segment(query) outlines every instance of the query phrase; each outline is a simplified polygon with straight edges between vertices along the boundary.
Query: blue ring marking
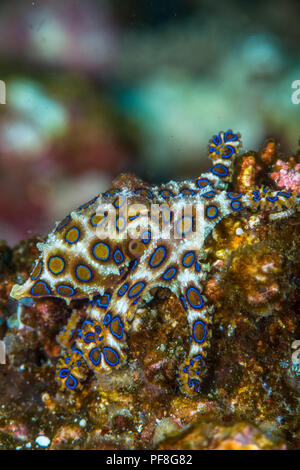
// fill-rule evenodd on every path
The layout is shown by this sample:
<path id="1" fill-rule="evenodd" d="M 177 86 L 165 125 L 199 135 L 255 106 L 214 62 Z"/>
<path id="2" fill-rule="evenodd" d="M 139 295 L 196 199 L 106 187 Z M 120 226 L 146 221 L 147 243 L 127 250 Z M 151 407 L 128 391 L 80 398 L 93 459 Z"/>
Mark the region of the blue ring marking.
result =
<path id="1" fill-rule="evenodd" d="M 101 299 L 97 299 L 96 302 L 98 306 L 98 307 L 102 307 L 104 308 L 108 307 L 111 299 L 111 295 L 109 294 L 105 294 L 101 297 L 106 297 L 108 299 L 107 302 L 108 303 L 102 303 Z"/>
<path id="2" fill-rule="evenodd" d="M 119 297 L 120 296 L 122 296 L 127 292 L 128 286 L 127 282 L 126 284 L 125 284 L 122 286 L 120 288 L 118 292 Z"/>
<path id="3" fill-rule="evenodd" d="M 35 294 L 34 294 L 33 290 L 39 283 L 43 284 L 44 288 L 46 289 L 50 296 L 51 294 L 51 292 L 47 284 L 45 283 L 47 282 L 41 281 L 37 281 L 32 287 L 30 291 L 30 294 L 33 296 L 38 296 L 42 294 Z M 45 296 L 44 295 L 44 294 L 41 295 Z"/>
<path id="4" fill-rule="evenodd" d="M 110 313 L 108 312 L 105 316 L 103 322 L 104 325 L 106 326 L 110 323 L 111 319 L 112 318 Z"/>
<path id="5" fill-rule="evenodd" d="M 209 153 L 216 154 L 218 155 L 220 153 L 214 145 L 213 143 L 208 149 Z M 224 146 L 220 145 L 220 149 Z"/>
<path id="6" fill-rule="evenodd" d="M 239 210 L 241 207 L 241 203 L 242 202 L 238 201 L 235 200 L 231 202 L 231 206 L 233 210 Z"/>
<path id="7" fill-rule="evenodd" d="M 214 144 L 218 146 L 221 145 L 222 141 L 220 135 L 215 135 L 214 137 L 213 135 L 212 141 Z"/>
<path id="8" fill-rule="evenodd" d="M 292 194 L 291 192 L 281 191 L 278 193 L 278 196 L 289 198 L 293 195 Z"/>
<path id="9" fill-rule="evenodd" d="M 212 183 L 209 179 L 205 178 L 199 178 L 201 179 L 197 179 L 196 183 L 199 188 L 202 189 L 207 186 L 212 185 Z M 200 182 L 204 182 L 208 184 L 201 186 Z"/>
<path id="10" fill-rule="evenodd" d="M 48 261 L 48 268 L 50 272 L 54 275 L 58 275 L 62 273 L 64 271 L 65 267 L 65 262 L 63 258 L 59 256 L 51 256 Z M 63 263 L 63 267 L 59 272 L 55 273 L 51 270 L 50 265 L 50 261 L 55 258 L 56 258 L 62 261 Z"/>
<path id="11" fill-rule="evenodd" d="M 206 217 L 208 217 L 210 219 L 214 219 L 218 214 L 218 208 L 215 206 L 208 206 L 206 209 L 206 213 L 205 211 Z M 213 208 L 215 209 L 215 212 L 211 217 L 208 213 L 209 209 L 210 209 Z"/>
<path id="12" fill-rule="evenodd" d="M 152 192 L 149 189 L 141 187 L 142 188 L 137 188 L 139 189 L 135 190 L 135 194 L 137 194 L 138 196 L 139 192 L 144 191 L 148 193 L 149 198 L 153 199 L 153 197 L 154 197 Z"/>
<path id="13" fill-rule="evenodd" d="M 92 278 L 92 272 L 90 268 L 85 265 L 80 264 L 76 266 L 75 273 L 78 280 L 82 282 L 89 282 Z M 89 272 L 90 276 L 88 279 L 83 279 L 79 277 L 78 272 L 77 272 L 80 267 L 86 268 Z"/>
<path id="14" fill-rule="evenodd" d="M 259 190 L 255 190 L 252 192 L 253 198 L 254 201 L 259 201 L 261 198 Z"/>
<path id="15" fill-rule="evenodd" d="M 165 247 L 163 246 L 159 246 L 161 247 L 157 247 L 152 255 L 150 260 L 149 263 L 150 267 L 154 268 L 158 267 L 162 264 L 166 257 L 167 253 L 167 251 Z M 153 260 L 155 256 L 159 249 L 164 251 L 164 255 L 159 262 L 160 263 L 155 264 L 154 266 L 153 261 Z"/>
<path id="16" fill-rule="evenodd" d="M 86 333 L 84 337 L 84 342 L 87 344 L 92 343 L 96 343 L 95 338 L 95 334 L 91 332 L 87 333 Z M 89 339 L 90 336 L 93 339 Z"/>
<path id="17" fill-rule="evenodd" d="M 230 150 L 230 153 L 229 153 L 225 155 L 222 152 L 222 157 L 223 159 L 227 159 L 231 158 L 231 157 L 236 151 L 234 147 L 230 145 L 225 145 L 225 148 Z"/>
<path id="18" fill-rule="evenodd" d="M 107 217 L 108 216 L 104 213 L 100 213 L 96 212 L 91 216 L 90 221 L 91 225 L 94 227 L 100 227 L 105 221 Z M 100 215 L 104 215 L 104 216 L 101 222 L 97 223 L 95 223 L 94 224 L 93 219 L 95 216 L 99 216 Z"/>
<path id="19" fill-rule="evenodd" d="M 60 285 L 56 288 L 56 289 L 58 293 L 58 294 L 63 296 L 65 297 L 69 297 L 75 294 L 75 289 L 74 289 L 70 286 L 62 284 Z M 61 294 L 60 291 L 60 289 L 63 287 L 67 287 L 67 288 L 72 290 L 72 292 L 71 293 L 66 295 L 67 294 Z"/>
<path id="20" fill-rule="evenodd" d="M 95 197 L 87 203 L 79 207 L 79 210 L 84 209 L 88 207 L 92 204 L 97 200 L 98 196 Z"/>
<path id="21" fill-rule="evenodd" d="M 227 195 L 229 199 L 234 199 L 232 200 L 238 199 L 242 197 L 242 194 L 234 195 L 236 193 L 231 192 L 230 191 Z"/>
<path id="22" fill-rule="evenodd" d="M 180 299 L 183 305 L 184 309 L 187 309 L 187 306 L 186 301 L 183 295 L 182 296 L 181 294 Z"/>
<path id="23" fill-rule="evenodd" d="M 119 189 L 115 189 L 113 190 L 109 190 L 107 191 L 102 195 L 107 196 L 111 196 L 116 194 L 120 192 L 120 190 Z"/>
<path id="24" fill-rule="evenodd" d="M 200 320 L 197 321 L 196 320 L 193 326 L 193 329 L 192 334 L 194 339 L 198 344 L 202 344 L 204 341 L 207 335 L 207 330 L 206 326 L 204 322 Z M 198 324 L 201 324 L 203 326 L 204 330 L 204 334 L 202 339 L 200 340 L 197 339 L 195 335 L 195 329 Z"/>
<path id="25" fill-rule="evenodd" d="M 121 250 L 120 249 L 116 249 L 113 256 L 114 258 L 114 262 L 115 260 L 116 264 L 119 264 L 123 262 L 124 260 L 124 256 Z M 116 255 L 119 254 L 121 255 L 121 259 L 119 261 L 116 259 Z"/>
<path id="26" fill-rule="evenodd" d="M 195 266 L 196 271 L 199 272 L 200 272 L 201 268 L 200 263 L 199 265 L 198 261 L 196 261 Z"/>
<path id="27" fill-rule="evenodd" d="M 219 163 L 220 164 L 217 164 L 213 167 L 211 168 L 211 172 L 216 175 L 222 177 L 224 177 L 228 175 L 229 173 L 229 171 L 226 166 L 223 165 Z"/>
<path id="28" fill-rule="evenodd" d="M 132 303 L 132 305 L 136 304 L 140 299 L 140 296 L 138 296 Z"/>
<path id="29" fill-rule="evenodd" d="M 72 227 L 66 232 L 65 237 L 65 241 L 70 244 L 73 244 L 77 242 L 80 236 L 80 230 L 76 227 Z M 72 242 L 71 242 L 66 239 L 67 235 L 68 234 L 70 230 L 76 230 L 78 235 L 76 239 L 77 240 L 75 240 Z"/>
<path id="30" fill-rule="evenodd" d="M 277 198 L 279 197 L 275 196 L 273 198 L 269 196 L 266 198 L 266 199 L 271 202 L 275 202 L 275 201 L 279 199 Z"/>
<path id="31" fill-rule="evenodd" d="M 56 230 L 60 230 L 70 221 L 71 217 L 68 215 L 64 220 L 66 221 L 62 224 L 63 221 L 58 224 L 56 228 Z"/>
<path id="32" fill-rule="evenodd" d="M 182 263 L 184 267 L 188 267 L 192 266 L 195 260 L 195 256 L 194 252 L 191 251 L 191 252 L 186 253 L 183 258 Z M 185 262 L 186 257 L 190 256 L 191 254 L 192 256 L 192 260 L 189 264 Z"/>
<path id="33" fill-rule="evenodd" d="M 78 384 L 78 382 L 76 378 L 71 374 L 70 373 L 65 383 L 66 387 L 72 390 L 76 388 Z M 69 381 L 70 381 L 70 378 L 73 382 L 72 386 Z"/>
<path id="34" fill-rule="evenodd" d="M 170 267 L 172 268 L 167 269 L 163 275 L 162 276 L 163 279 L 168 281 L 169 280 L 173 279 L 177 272 L 177 269 L 174 267 Z"/>
<path id="35" fill-rule="evenodd" d="M 165 199 L 169 199 L 170 197 L 174 197 L 174 195 L 170 190 L 166 189 L 162 189 L 159 193 L 159 195 Z M 164 193 L 168 193 L 168 195 L 162 194 Z"/>
<path id="36" fill-rule="evenodd" d="M 94 327 L 94 329 L 96 334 L 99 336 L 101 332 L 101 326 L 97 325 Z"/>
<path id="37" fill-rule="evenodd" d="M 103 261 L 107 261 L 109 259 L 110 253 L 110 246 L 107 244 L 103 242 L 100 242 L 96 243 L 93 247 L 92 252 L 94 257 L 98 260 Z M 99 246 L 100 245 L 104 245 L 108 250 L 108 254 L 106 258 L 103 258 L 97 257 L 94 251 L 97 246 Z"/>
<path id="38" fill-rule="evenodd" d="M 121 208 L 124 205 L 126 201 L 126 197 L 124 196 L 118 196 L 113 203 L 114 207 L 117 209 Z M 117 201 L 122 198 L 121 204 L 119 205 L 117 205 Z"/>
<path id="39" fill-rule="evenodd" d="M 30 275 L 31 280 L 35 281 L 41 274 L 43 265 L 43 263 L 40 259 L 36 264 L 32 271 L 34 271 L 38 265 L 38 264 L 40 265 L 40 269 L 38 273 L 35 277 L 32 276 L 32 272 Z"/>
<path id="40" fill-rule="evenodd" d="M 200 392 L 200 388 L 201 384 L 200 381 L 193 379 L 192 380 L 189 376 L 188 379 L 188 384 L 190 388 L 194 387 L 194 391 L 198 393 Z"/>
<path id="41" fill-rule="evenodd" d="M 99 349 L 99 348 L 96 347 L 92 349 L 89 354 L 89 358 L 94 365 L 97 366 L 98 366 L 101 361 L 101 353 Z M 96 351 L 98 353 L 98 357 L 95 359 L 94 360 L 94 355 Z"/>
<path id="42" fill-rule="evenodd" d="M 138 282 L 131 287 L 128 293 L 128 297 L 131 298 L 136 297 L 144 288 L 146 284 L 142 281 L 140 281 Z M 141 287 L 136 293 L 133 294 L 130 292 L 138 286 L 142 286 Z"/>
<path id="43" fill-rule="evenodd" d="M 191 232 L 193 225 L 193 218 L 190 216 L 184 216 L 177 222 L 176 226 L 176 230 L 179 235 L 185 235 Z M 183 221 L 185 219 L 189 219 L 191 222 L 189 230 L 183 231 L 185 232 L 180 232 L 178 228 L 179 223 Z"/>
<path id="44" fill-rule="evenodd" d="M 210 191 L 208 192 L 203 194 L 202 196 L 208 199 L 213 198 L 216 194 L 216 192 L 214 191 Z"/>
<path id="45" fill-rule="evenodd" d="M 116 337 L 117 339 L 121 339 L 123 335 L 124 327 L 122 322 L 119 317 L 115 317 L 112 321 L 110 325 L 110 330 L 112 335 Z M 121 331 L 120 335 L 119 335 L 113 331 L 112 326 L 114 322 L 118 322 L 119 325 L 121 329 Z"/>
<path id="46" fill-rule="evenodd" d="M 234 141 L 238 140 L 238 139 L 237 135 L 230 131 L 226 131 L 228 132 L 225 132 L 224 137 L 224 142 Z M 228 138 L 228 134 L 230 134 L 233 136 L 230 138 Z"/>
<path id="47" fill-rule="evenodd" d="M 180 190 L 180 194 L 183 196 L 192 196 L 196 194 L 196 193 L 193 189 L 187 188 L 183 188 Z"/>
<path id="48" fill-rule="evenodd" d="M 201 309 L 203 306 L 203 299 L 198 289 L 197 289 L 193 287 L 189 287 L 186 292 L 186 296 L 187 300 L 188 301 L 192 308 L 197 309 Z M 189 297 L 191 291 L 197 292 L 196 293 L 199 297 L 200 301 L 200 305 L 197 305 L 197 306 L 192 303 Z"/>
<path id="49" fill-rule="evenodd" d="M 104 358 L 106 363 L 111 366 L 115 366 L 119 364 L 119 356 L 115 350 L 109 347 L 105 347 L 103 348 L 103 352 Z M 111 362 L 108 360 L 106 351 L 108 351 L 112 352 L 115 356 L 116 357 L 115 362 Z"/>
<path id="50" fill-rule="evenodd" d="M 65 368 L 63 370 L 62 368 L 59 372 L 59 377 L 63 379 L 64 378 L 66 378 L 69 374 L 69 370 Z"/>
<path id="51" fill-rule="evenodd" d="M 149 231 L 145 231 L 145 233 L 144 231 L 142 235 L 141 239 L 142 237 L 142 241 L 144 244 L 148 244 L 150 242 L 151 238 L 151 232 Z M 146 234 L 147 238 L 145 236 Z"/>
<path id="52" fill-rule="evenodd" d="M 126 228 L 126 220 L 124 216 L 119 216 L 116 221 L 116 227 L 119 232 L 121 232 L 125 230 Z M 124 226 L 123 228 L 119 228 L 118 223 L 121 218 L 124 222 Z"/>

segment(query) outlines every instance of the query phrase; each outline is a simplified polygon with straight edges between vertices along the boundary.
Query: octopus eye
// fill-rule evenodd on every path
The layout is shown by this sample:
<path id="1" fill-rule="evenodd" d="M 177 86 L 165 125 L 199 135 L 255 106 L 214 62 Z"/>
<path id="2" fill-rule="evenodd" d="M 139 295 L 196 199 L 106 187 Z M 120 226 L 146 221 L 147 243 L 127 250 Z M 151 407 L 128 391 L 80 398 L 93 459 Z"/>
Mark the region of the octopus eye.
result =
<path id="1" fill-rule="evenodd" d="M 143 254 L 145 249 L 145 245 L 139 241 L 137 240 L 131 240 L 128 245 L 128 250 L 131 256 L 138 258 Z"/>

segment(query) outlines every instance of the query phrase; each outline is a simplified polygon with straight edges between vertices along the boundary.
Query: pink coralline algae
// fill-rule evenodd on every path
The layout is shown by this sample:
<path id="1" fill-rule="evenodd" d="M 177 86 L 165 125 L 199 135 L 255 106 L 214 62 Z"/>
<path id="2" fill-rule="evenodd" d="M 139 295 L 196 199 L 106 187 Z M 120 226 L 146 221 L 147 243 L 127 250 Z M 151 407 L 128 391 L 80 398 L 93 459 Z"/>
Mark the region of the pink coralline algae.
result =
<path id="1" fill-rule="evenodd" d="M 273 167 L 272 172 L 270 175 L 271 178 L 276 184 L 280 189 L 283 188 L 294 191 L 300 196 L 300 163 L 296 163 L 295 159 L 292 157 L 287 161 L 278 160 Z"/>

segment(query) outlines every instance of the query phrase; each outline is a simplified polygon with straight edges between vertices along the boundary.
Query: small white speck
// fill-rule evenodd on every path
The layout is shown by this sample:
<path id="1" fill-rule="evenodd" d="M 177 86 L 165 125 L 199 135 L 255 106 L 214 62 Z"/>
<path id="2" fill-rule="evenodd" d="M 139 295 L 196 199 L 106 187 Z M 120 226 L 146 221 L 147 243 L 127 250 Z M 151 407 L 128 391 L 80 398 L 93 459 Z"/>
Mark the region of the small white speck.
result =
<path id="1" fill-rule="evenodd" d="M 79 423 L 80 427 L 85 427 L 87 423 L 85 419 L 81 419 Z"/>
<path id="2" fill-rule="evenodd" d="M 35 441 L 40 447 L 48 447 L 50 443 L 50 439 L 46 436 L 41 435 L 43 436 L 38 436 Z"/>
<path id="3" fill-rule="evenodd" d="M 240 236 L 241 235 L 242 235 L 244 231 L 243 230 L 242 228 L 237 228 L 236 230 L 236 234 Z"/>
<path id="4" fill-rule="evenodd" d="M 30 447 L 31 449 L 31 443 L 29 442 L 27 443 L 26 443 L 25 447 L 29 449 Z"/>

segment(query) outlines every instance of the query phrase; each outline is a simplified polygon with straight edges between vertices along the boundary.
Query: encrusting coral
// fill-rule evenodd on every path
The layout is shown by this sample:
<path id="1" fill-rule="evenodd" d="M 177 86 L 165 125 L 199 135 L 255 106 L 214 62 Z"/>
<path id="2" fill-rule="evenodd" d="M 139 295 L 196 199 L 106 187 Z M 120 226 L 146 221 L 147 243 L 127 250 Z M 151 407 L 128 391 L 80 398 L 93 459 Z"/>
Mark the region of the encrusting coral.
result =
<path id="1" fill-rule="evenodd" d="M 298 386 L 289 377 L 284 362 L 289 360 L 291 344 L 299 335 L 299 321 L 297 315 L 299 258 L 297 209 L 299 204 L 296 187 L 291 191 L 278 185 L 271 175 L 276 162 L 282 159 L 274 142 L 270 140 L 261 151 L 237 155 L 241 143 L 239 135 L 227 130 L 213 137 L 209 145 L 209 154 L 213 160 L 213 168 L 194 180 L 178 183 L 173 181 L 160 187 L 151 186 L 130 175 L 122 175 L 114 181 L 112 189 L 90 201 L 64 219 L 46 239 L 35 246 L 35 240 L 24 242 L 12 252 L 7 248 L 11 262 L 3 268 L 2 297 L 12 309 L 13 301 L 7 300 L 14 279 L 25 280 L 35 254 L 38 258 L 30 277 L 23 285 L 15 285 L 11 293 L 14 298 L 22 299 L 18 305 L 19 329 L 2 327 L 4 339 L 8 346 L 9 376 L 21 362 L 32 385 L 39 376 L 41 404 L 51 416 L 60 410 L 68 424 L 54 424 L 50 431 L 56 447 L 101 448 L 148 448 L 161 442 L 156 424 L 167 418 L 163 439 L 171 435 L 174 442 L 183 430 L 204 418 L 214 426 L 233 426 L 246 420 L 259 427 L 249 445 L 260 447 L 255 436 L 266 433 L 271 441 L 266 448 L 281 448 L 284 440 L 290 448 L 299 444 L 297 409 Z M 116 235 L 100 242 L 99 229 L 109 218 L 103 203 L 116 208 Z M 84 415 L 89 431 L 70 423 L 73 416 Z M 203 210 L 201 238 L 196 228 L 198 202 Z M 158 225 L 171 233 L 171 240 L 156 235 Z M 140 238 L 128 237 L 128 232 L 140 223 Z M 181 207 L 189 205 L 188 213 L 172 212 L 175 203 Z M 162 212 L 154 215 L 150 206 L 155 203 L 164 207 Z M 59 359 L 59 345 L 69 352 L 64 359 Z M 62 391 L 58 391 L 53 375 L 55 362 L 57 366 L 56 378 Z M 29 349 L 39 352 L 39 359 L 30 357 Z M 121 211 L 126 198 L 127 213 Z M 146 212 L 148 228 L 142 224 Z M 68 436 L 63 443 L 58 435 Z M 12 334 L 19 337 L 18 342 L 12 340 Z M 218 442 L 221 449 L 228 444 Z"/>

